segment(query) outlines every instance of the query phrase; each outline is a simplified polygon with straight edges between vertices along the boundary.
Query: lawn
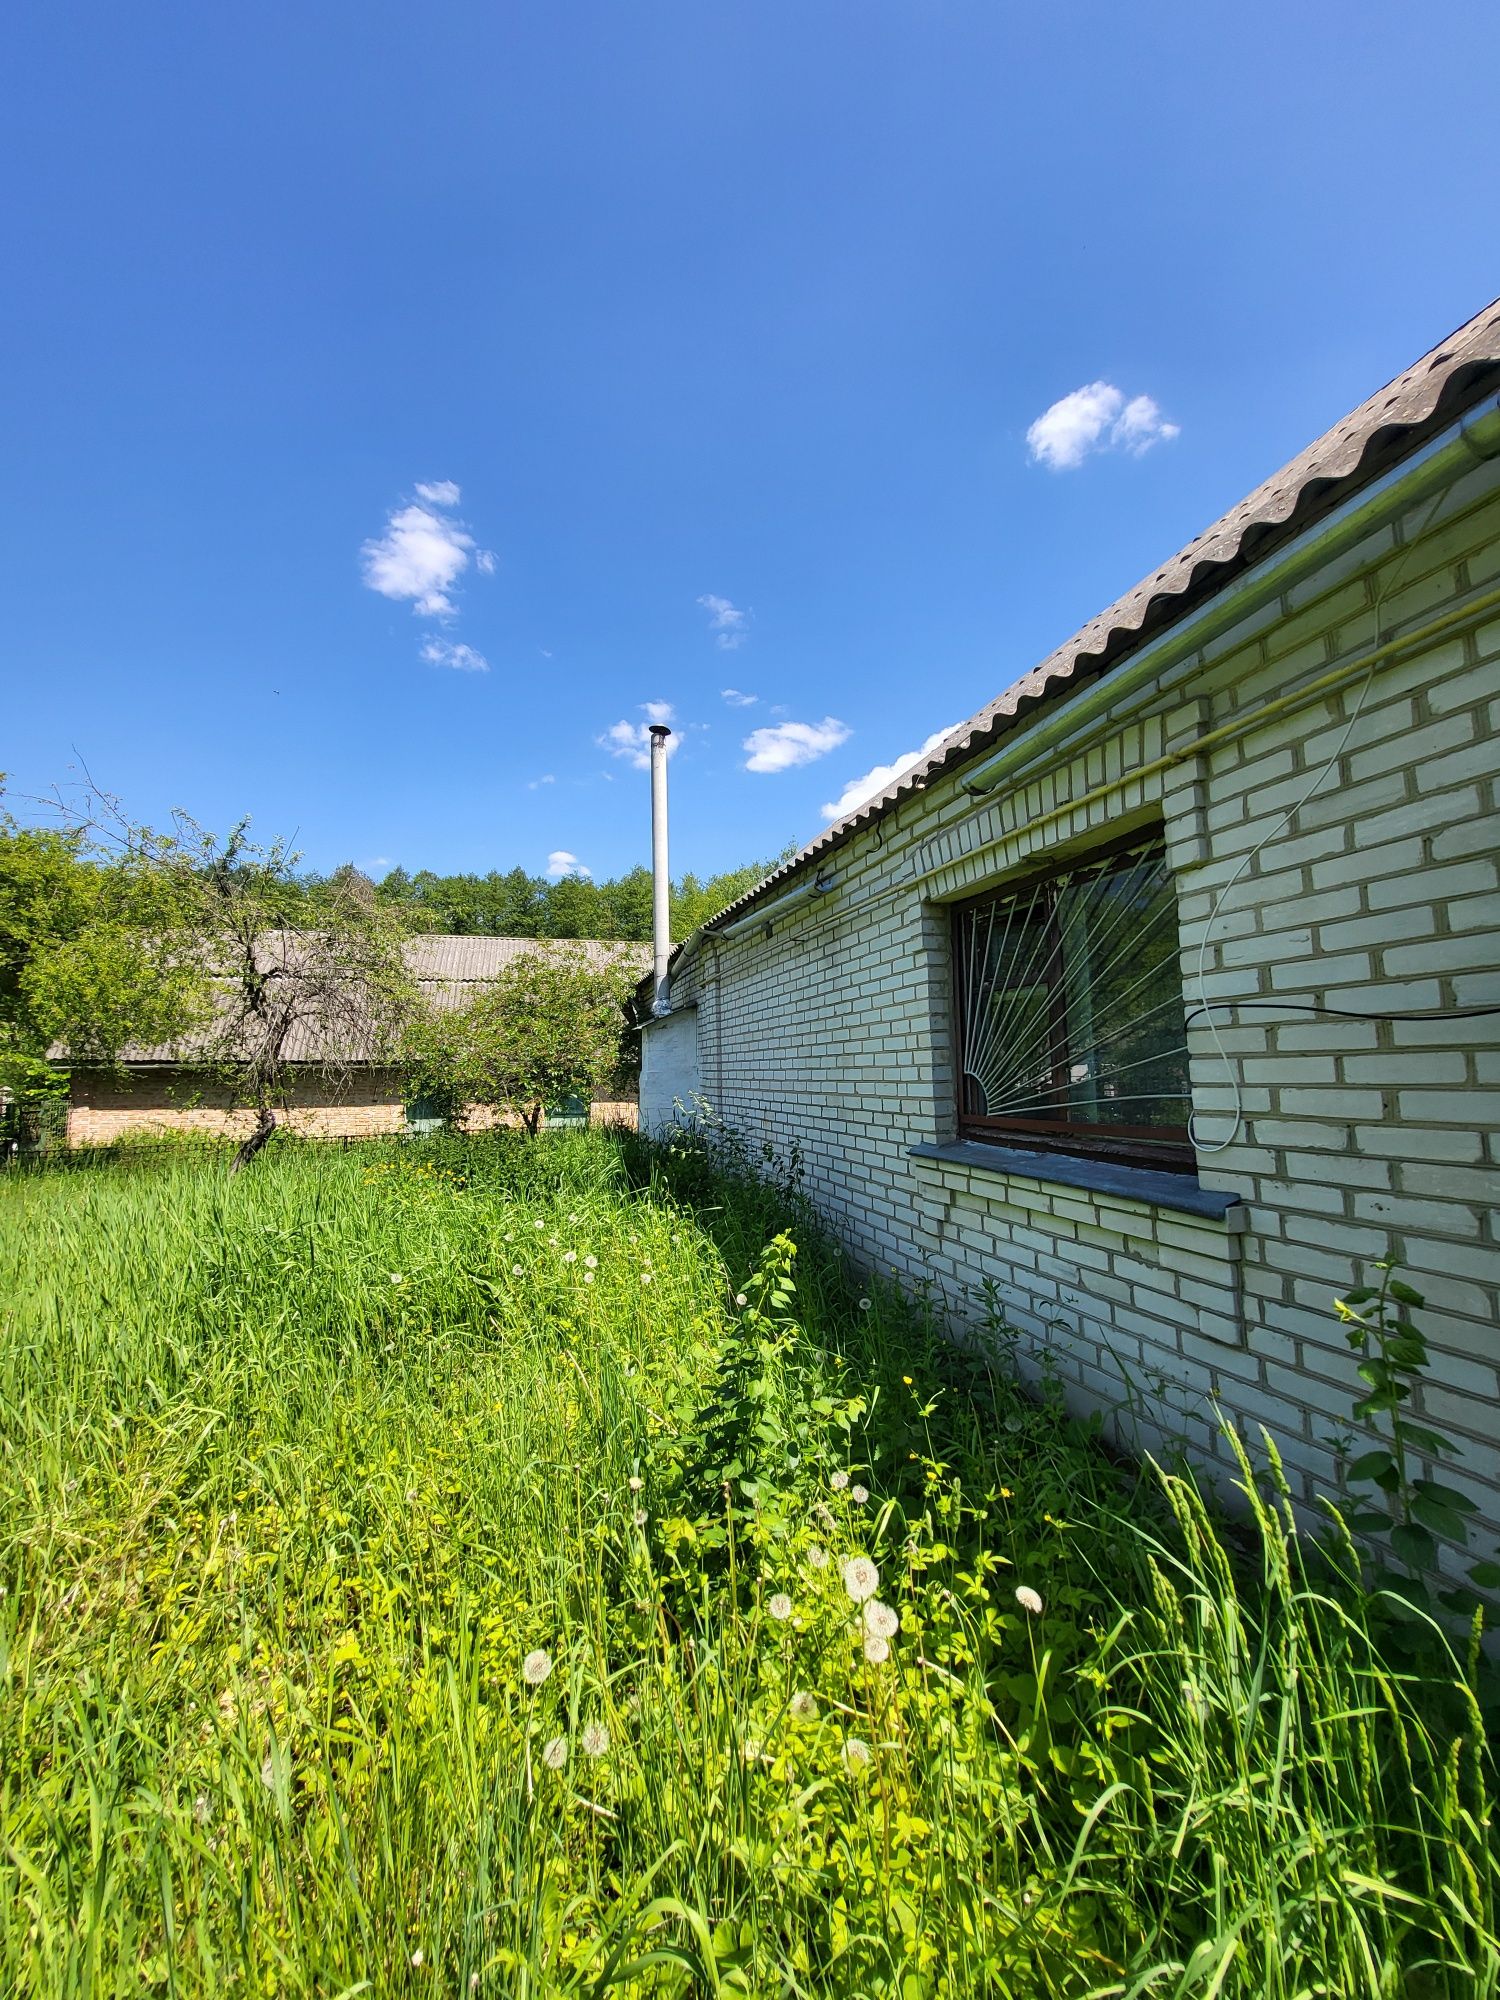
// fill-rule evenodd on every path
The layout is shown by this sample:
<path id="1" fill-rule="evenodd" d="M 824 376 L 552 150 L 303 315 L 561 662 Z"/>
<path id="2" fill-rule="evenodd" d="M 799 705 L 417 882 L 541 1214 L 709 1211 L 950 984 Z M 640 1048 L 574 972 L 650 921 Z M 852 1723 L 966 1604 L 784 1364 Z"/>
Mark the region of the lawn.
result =
<path id="1" fill-rule="evenodd" d="M 1029 1401 L 993 1366 L 946 1344 L 926 1303 L 846 1270 L 793 1194 L 679 1148 L 584 1134 L 342 1147 L 284 1144 L 233 1181 L 214 1152 L 165 1152 L 0 1177 L 0 1990 L 21 1995 L 676 1994 L 967 1996 L 1486 1996 L 1500 1991 L 1493 1787 L 1470 1654 L 1391 1614 L 1291 1527 L 1262 1443 L 1249 1523 L 1229 1531 L 1180 1476 L 1118 1464 L 1048 1396 Z"/>

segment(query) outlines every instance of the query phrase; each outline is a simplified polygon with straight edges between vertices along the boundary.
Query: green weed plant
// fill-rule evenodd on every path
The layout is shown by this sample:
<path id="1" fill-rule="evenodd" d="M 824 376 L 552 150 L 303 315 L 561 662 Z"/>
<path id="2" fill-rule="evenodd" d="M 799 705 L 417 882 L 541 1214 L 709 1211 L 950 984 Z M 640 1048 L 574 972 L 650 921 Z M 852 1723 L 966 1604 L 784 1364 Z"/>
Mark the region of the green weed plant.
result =
<path id="1" fill-rule="evenodd" d="M 1228 1529 L 1187 1476 L 1118 1464 L 1051 1399 L 1028 1400 L 1002 1364 L 954 1349 L 925 1300 L 849 1272 L 796 1193 L 702 1144 L 574 1134 L 335 1147 L 282 1143 L 236 1180 L 213 1149 L 6 1176 L 0 1202 L 0 1991 L 28 1996 L 678 1995 L 1357 2000 L 1496 1995 L 1499 1960 L 1493 1774 L 1479 1708 L 1477 1649 L 1458 1657 L 1435 1624 L 1421 1665 L 1390 1665 L 1349 1543 L 1330 1562 L 1297 1528 L 1273 1452 L 1241 1457 L 1249 1531 Z"/>

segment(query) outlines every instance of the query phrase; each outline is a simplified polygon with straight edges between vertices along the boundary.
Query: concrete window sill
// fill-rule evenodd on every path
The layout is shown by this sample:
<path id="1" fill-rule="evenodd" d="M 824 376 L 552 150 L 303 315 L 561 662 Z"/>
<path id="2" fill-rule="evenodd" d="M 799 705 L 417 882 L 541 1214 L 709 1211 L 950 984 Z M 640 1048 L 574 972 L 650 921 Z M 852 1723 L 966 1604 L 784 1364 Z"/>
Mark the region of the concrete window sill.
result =
<path id="1" fill-rule="evenodd" d="M 1241 1218 L 1233 1213 L 1240 1201 L 1238 1195 L 1202 1189 L 1193 1176 L 1096 1159 L 968 1141 L 919 1144 L 908 1148 L 908 1156 L 995 1174 L 1004 1178 L 1023 1178 L 1116 1196 L 1234 1226 Z"/>

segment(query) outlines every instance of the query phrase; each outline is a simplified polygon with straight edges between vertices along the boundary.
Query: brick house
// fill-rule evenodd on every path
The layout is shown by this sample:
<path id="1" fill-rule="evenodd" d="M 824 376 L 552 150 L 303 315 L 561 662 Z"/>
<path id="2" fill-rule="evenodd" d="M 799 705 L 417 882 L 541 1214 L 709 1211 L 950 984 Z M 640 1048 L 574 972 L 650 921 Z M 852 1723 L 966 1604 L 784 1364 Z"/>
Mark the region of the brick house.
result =
<path id="1" fill-rule="evenodd" d="M 92 1145 L 171 1131 L 245 1139 L 255 1125 L 255 1114 L 231 1098 L 223 1085 L 178 1049 L 133 1050 L 116 1069 L 72 1068 L 66 1134 L 70 1146 Z M 419 1129 L 426 1123 L 423 1106 L 409 1098 L 400 1069 L 371 1059 L 332 1067 L 318 1059 L 315 1034 L 298 1027 L 291 1045 L 293 1089 L 283 1122 L 292 1132 L 315 1137 L 365 1137 Z M 468 935 L 428 935 L 409 940 L 402 950 L 423 1002 L 441 1010 L 465 1005 L 518 958 L 533 951 L 585 956 L 597 964 L 618 964 L 628 978 L 649 962 L 649 946 L 583 940 L 540 940 Z M 593 1123 L 635 1123 L 636 1101 L 633 1093 L 607 1102 L 597 1099 L 588 1109 Z"/>
<path id="2" fill-rule="evenodd" d="M 952 735 L 927 760 L 836 824 L 675 950 L 668 1013 L 655 1020 L 643 985 L 642 1120 L 654 1128 L 704 1106 L 756 1145 L 800 1151 L 807 1190 L 862 1262 L 937 1288 L 955 1319 L 979 1320 L 987 1281 L 1031 1371 L 1048 1359 L 1078 1410 L 1100 1409 L 1136 1449 L 1184 1436 L 1203 1463 L 1229 1463 L 1213 1410 L 1273 1431 L 1302 1498 L 1335 1484 L 1334 1436 L 1362 1389 L 1331 1303 L 1393 1248 L 1426 1300 L 1427 1412 L 1462 1444 L 1443 1476 L 1480 1506 L 1478 1542 L 1500 1536 L 1500 454 L 1500 304 L 1488 309 L 1347 418 Z"/>

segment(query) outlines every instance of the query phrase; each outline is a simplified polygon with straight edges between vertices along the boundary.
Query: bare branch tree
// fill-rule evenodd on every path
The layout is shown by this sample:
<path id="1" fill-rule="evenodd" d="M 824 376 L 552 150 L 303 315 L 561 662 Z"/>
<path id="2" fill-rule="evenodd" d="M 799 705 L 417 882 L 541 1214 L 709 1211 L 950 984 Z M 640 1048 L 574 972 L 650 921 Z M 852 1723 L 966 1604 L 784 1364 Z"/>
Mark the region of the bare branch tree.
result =
<path id="1" fill-rule="evenodd" d="M 380 902 L 367 879 L 350 867 L 312 885 L 298 877 L 298 856 L 284 841 L 258 847 L 242 820 L 222 843 L 183 812 L 174 814 L 170 832 L 160 833 L 133 824 L 116 799 L 88 780 L 76 802 L 56 795 L 49 803 L 62 819 L 121 867 L 150 878 L 151 932 L 140 955 L 177 982 L 171 1039 L 146 1050 L 118 1031 L 104 978 L 84 990 L 62 1049 L 104 1060 L 176 1059 L 215 1075 L 234 1104 L 254 1110 L 255 1125 L 235 1155 L 231 1171 L 240 1172 L 267 1143 L 289 1103 L 297 1067 L 311 1063 L 337 1094 L 358 1068 L 396 1060 L 415 997 L 401 951 L 403 931 L 398 914 Z"/>
<path id="2" fill-rule="evenodd" d="M 179 864 L 183 869 L 183 906 L 210 968 L 212 1003 L 199 1054 L 228 1085 L 231 1095 L 256 1111 L 256 1125 L 236 1154 L 232 1171 L 242 1170 L 268 1142 L 290 1097 L 295 1065 L 313 1063 L 337 1093 L 357 1068 L 395 1059 L 413 1003 L 413 990 L 401 953 L 402 931 L 355 870 L 340 871 L 310 896 L 294 875 L 295 858 L 280 842 L 264 849 L 251 845 L 242 823 L 221 847 L 185 820 L 179 824 Z"/>

